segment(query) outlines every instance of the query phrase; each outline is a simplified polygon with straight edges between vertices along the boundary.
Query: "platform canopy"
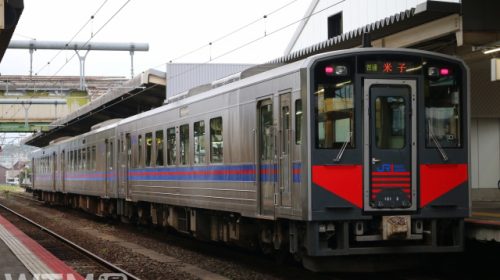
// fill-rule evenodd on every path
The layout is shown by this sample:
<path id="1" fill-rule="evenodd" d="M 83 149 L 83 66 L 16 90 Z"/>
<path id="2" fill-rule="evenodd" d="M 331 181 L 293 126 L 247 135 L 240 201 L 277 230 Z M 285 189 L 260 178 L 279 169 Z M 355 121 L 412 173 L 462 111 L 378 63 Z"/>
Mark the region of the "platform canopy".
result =
<path id="1" fill-rule="evenodd" d="M 151 69 L 143 72 L 121 86 L 112 89 L 107 93 L 101 97 L 72 113 L 51 123 L 48 127 L 48 131 L 39 131 L 29 138 L 23 141 L 24 144 L 40 147 L 46 146 L 51 141 L 61 137 L 74 136 L 90 131 L 92 126 L 111 119 L 125 118 L 151 109 L 163 105 L 165 98 L 166 73 Z"/>
<path id="2" fill-rule="evenodd" d="M 23 0 L 10 0 L 8 1 L 4 0 L 0 0 L 0 6 L 3 7 L 3 11 L 0 10 L 0 61 L 1 61 L 9 44 L 15 29 L 22 13 L 24 8 Z"/>

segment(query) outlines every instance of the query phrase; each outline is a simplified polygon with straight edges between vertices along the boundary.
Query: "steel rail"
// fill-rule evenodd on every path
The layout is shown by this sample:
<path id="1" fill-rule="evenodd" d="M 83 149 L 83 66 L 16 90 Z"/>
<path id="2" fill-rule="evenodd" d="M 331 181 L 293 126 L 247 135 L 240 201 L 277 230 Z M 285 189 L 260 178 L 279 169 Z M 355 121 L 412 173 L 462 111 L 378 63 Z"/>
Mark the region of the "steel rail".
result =
<path id="1" fill-rule="evenodd" d="M 51 235 L 52 236 L 87 256 L 96 261 L 103 266 L 117 273 L 120 273 L 126 275 L 128 280 L 129 279 L 139 280 L 140 278 L 132 274 L 113 264 L 82 247 L 69 240 L 64 237 L 45 227 L 17 212 L 0 203 L 0 207 L 26 221 Z"/>
<path id="2" fill-rule="evenodd" d="M 35 199 L 32 197 L 26 196 L 13 192 L 8 192 L 6 195 L 7 197 L 12 196 L 14 197 L 23 199 L 38 203 L 43 203 L 44 201 L 39 200 Z"/>

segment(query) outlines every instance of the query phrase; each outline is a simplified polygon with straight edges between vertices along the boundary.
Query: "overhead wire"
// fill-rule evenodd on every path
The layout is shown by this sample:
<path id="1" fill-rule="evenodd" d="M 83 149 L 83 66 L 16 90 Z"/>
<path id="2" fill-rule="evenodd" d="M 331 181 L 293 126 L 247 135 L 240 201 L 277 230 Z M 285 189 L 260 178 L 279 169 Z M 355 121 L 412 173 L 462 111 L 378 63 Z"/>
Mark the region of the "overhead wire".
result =
<path id="1" fill-rule="evenodd" d="M 132 0 L 128 0 L 106 21 L 94 34 L 94 36 L 98 34 L 119 12 Z M 80 29 L 71 39 L 66 45 L 66 46 L 65 50 L 68 46 L 74 39 L 93 18 L 102 8 L 106 3 L 109 0 L 105 0 L 99 7 L 89 21 L 85 24 Z M 54 74 L 49 78 L 56 76 L 68 63 L 76 54 L 76 53 L 68 60 L 66 60 L 66 63 Z M 11 115 L 12 119 L 16 114 L 18 114 L 22 107 L 20 105 L 18 109 L 18 110 Z M 93 38 L 93 36 L 87 40 L 84 44 L 83 46 L 87 45 Z M 53 58 L 53 59 L 64 50 L 65 49 L 62 49 Z M 50 65 L 50 61 L 46 64 L 46 65 Z M 11 105 L 12 109 L 13 105 Z M 56 84 L 57 86 L 57 81 Z"/>
<path id="2" fill-rule="evenodd" d="M 87 45 L 98 33 L 108 25 L 111 20 L 123 10 L 132 0 L 127 0 L 109 19 L 95 32 L 93 34 L 82 46 L 83 47 Z M 52 75 L 49 78 L 55 77 L 77 54 L 76 52 L 68 59 L 66 59 L 66 62 Z M 55 85 L 62 82 L 60 81 L 55 83 Z"/>
<path id="3" fill-rule="evenodd" d="M 215 57 L 213 60 L 220 58 L 240 49 L 252 44 L 269 36 L 277 33 L 298 23 L 315 15 L 333 7 L 347 0 L 341 0 L 339 1 L 300 19 L 292 22 L 281 27 L 261 37 L 259 37 L 237 47 L 220 55 Z M 139 93 L 132 95 L 128 96 L 115 102 L 107 107 L 113 106 L 118 104 L 132 97 L 142 93 L 156 86 L 156 85 L 143 89 Z M 210 62 L 210 60 L 192 68 L 178 74 L 169 78 L 174 78 L 201 66 Z M 298 0 L 294 0 L 288 4 L 272 12 L 273 13 L 294 2 Z M 89 115 L 84 117 L 85 118 L 89 117 Z M 82 118 L 78 119 L 81 120 Z M 101 110 L 97 111 L 98 112 Z M 72 123 L 67 123 L 70 124 Z"/>
<path id="4" fill-rule="evenodd" d="M 315 15 L 333 7 L 347 0 L 341 0 L 324 8 L 283 26 L 275 30 L 254 39 L 239 46 L 200 64 L 169 78 L 171 79 L 176 78 L 184 74 L 192 71 L 212 61 L 220 58 L 230 54 L 254 43 L 277 33 Z M 240 31 L 253 24 L 263 19 L 258 19 L 260 20 L 255 20 L 232 31 L 227 34 L 220 37 L 213 41 L 219 41 Z M 273 14 L 287 7 L 292 4 L 299 0 L 294 0 L 272 11 L 268 15 Z M 129 0 L 99 29 L 96 33 L 98 33 L 122 8 L 131 0 Z M 189 53 L 195 52 L 194 50 L 180 56 L 175 59 L 185 56 Z M 207 46 L 205 44 L 203 47 L 197 48 L 198 50 L 202 48 Z M 62 68 L 61 68 L 53 75 L 56 75 Z M 122 101 L 117 101 L 115 105 Z M 164 65 L 165 63 L 159 64 Z M 73 57 L 76 55 L 74 53 Z"/>
<path id="5" fill-rule="evenodd" d="M 37 74 L 45 67 L 50 64 L 50 62 L 54 60 L 61 52 L 65 50 L 68 46 L 88 24 L 102 8 L 106 3 L 109 0 L 105 0 L 101 5 L 91 17 L 78 31 L 70 40 L 67 44 L 66 42 L 66 47 L 58 52 L 44 67 L 38 71 L 37 70 Z M 94 33 L 92 35 L 83 45 L 84 46 L 88 44 L 94 37 L 108 25 L 110 21 L 123 10 L 132 0 L 127 0 L 104 24 Z M 56 76 L 74 57 L 76 54 L 75 52 L 71 58 L 67 59 L 65 63 L 60 67 L 58 71 L 51 76 L 52 77 Z M 13 117 L 21 110 L 21 106 L 20 106 L 17 111 L 12 114 L 12 118 Z M 13 107 L 12 104 L 11 107 Z"/>
<path id="6" fill-rule="evenodd" d="M 324 8 L 302 18 L 287 24 L 275 30 L 265 34 L 264 36 L 261 36 L 247 42 L 214 58 L 212 59 L 214 60 L 223 57 L 236 51 L 240 49 L 248 46 L 269 36 L 275 34 L 284 30 L 313 16 L 333 7 L 346 1 L 347 0 L 341 0 L 328 6 Z M 209 62 L 204 62 L 207 63 Z"/>
<path id="7" fill-rule="evenodd" d="M 14 36 L 17 36 L 22 37 L 27 39 L 36 40 L 36 38 L 34 37 L 25 35 L 18 32 L 16 32 L 12 35 Z"/>
<path id="8" fill-rule="evenodd" d="M 68 48 L 70 43 L 79 35 L 88 24 L 92 22 L 92 21 L 99 12 L 108 1 L 109 0 L 104 0 L 104 1 L 99 7 L 89 18 L 81 27 L 71 38 L 65 45 L 65 48 L 64 48 L 60 50 L 42 67 L 37 71 L 35 75 L 37 75 L 55 60 L 62 52 Z"/>
<path id="9" fill-rule="evenodd" d="M 284 5 L 268 13 L 263 17 L 255 20 L 251 22 L 239 27 L 224 35 L 216 39 L 209 43 L 211 46 L 213 43 L 221 41 L 255 24 L 271 15 L 276 13 L 284 9 L 299 0 L 292 0 Z M 71 38 L 66 44 L 66 48 L 59 50 L 59 52 L 40 69 L 36 73 L 35 75 L 42 71 L 52 62 L 56 59 L 58 55 L 68 48 L 69 44 L 74 40 L 89 23 L 91 23 L 96 14 L 98 13 L 107 2 L 109 0 L 105 0 L 86 22 L 82 26 Z M 128 0 L 98 29 L 95 33 L 93 32 L 90 38 L 85 42 L 83 46 L 87 45 L 105 26 L 132 0 Z M 66 61 L 52 76 L 56 75 L 76 56 L 76 52 L 68 59 Z M 205 45 L 201 46 L 201 47 L 175 58 L 174 60 L 178 60 L 199 50 L 207 46 Z M 12 118 L 21 110 L 20 106 L 17 111 L 12 113 Z"/>
<path id="10" fill-rule="evenodd" d="M 284 9 L 299 0 L 292 0 L 284 5 L 268 13 L 262 17 L 260 17 L 231 31 L 226 34 L 211 41 L 207 44 L 204 44 L 194 49 L 187 52 L 167 61 L 156 66 L 151 68 L 156 68 L 167 63 L 172 63 L 172 62 L 183 58 L 199 51 L 207 47 L 207 46 L 211 46 L 215 43 L 223 40 L 249 27 L 265 19 L 269 16 L 274 14 Z"/>
<path id="11" fill-rule="evenodd" d="M 117 14 L 121 12 L 126 5 L 132 1 L 133 0 L 127 0 L 108 20 L 94 33 L 93 34 L 82 46 L 83 47 L 87 45 L 103 28 L 107 26 L 107 25 Z M 52 77 L 57 75 L 77 54 L 75 52 L 52 76 Z"/>
<path id="12" fill-rule="evenodd" d="M 201 67 L 201 65 L 208 64 L 210 61 L 218 59 L 250 45 L 265 38 L 275 34 L 298 23 L 326 10 L 331 8 L 345 1 L 346 0 L 341 0 L 324 8 L 304 17 L 300 19 L 287 24 L 275 30 L 258 37 L 243 44 L 226 52 L 215 57 L 211 60 L 205 62 L 197 66 L 180 73 L 170 78 L 175 78 L 186 73 L 191 71 L 198 67 Z M 261 20 L 261 19 L 254 21 L 235 30 L 213 41 L 219 41 L 233 34 L 242 30 L 250 25 L 255 23 Z M 132 0 L 128 0 L 120 9 L 116 11 L 111 18 L 102 26 L 96 32 L 97 35 L 115 16 Z M 147 91 L 154 86 L 152 86 L 141 90 L 139 93 L 129 96 L 123 99 L 119 100 L 109 106 L 116 105 L 132 97 Z M 273 11 L 269 14 L 275 13 L 280 10 L 295 2 L 299 0 L 293 0 L 287 4 Z M 55 76 L 67 63 L 67 62 L 53 75 Z M 191 51 L 175 59 L 178 59 L 188 54 L 194 52 Z M 88 118 L 90 115 L 84 117 L 79 119 L 79 121 L 83 119 Z M 93 38 L 91 38 L 85 43 L 87 44 Z M 72 122 L 68 122 L 66 125 L 72 124 Z M 206 48 L 206 45 L 202 46 Z M 162 63 L 162 65 L 166 63 Z"/>
<path id="13" fill-rule="evenodd" d="M 223 57 L 257 42 L 263 39 L 282 31 L 300 22 L 310 18 L 315 15 L 320 13 L 342 3 L 347 0 L 341 0 L 334 3 L 304 17 L 287 24 L 275 30 L 253 39 L 239 46 L 217 56 L 213 57 L 209 60 L 194 66 L 188 69 L 173 76 L 169 76 L 169 80 L 171 80 L 190 72 L 207 64 L 213 61 Z"/>

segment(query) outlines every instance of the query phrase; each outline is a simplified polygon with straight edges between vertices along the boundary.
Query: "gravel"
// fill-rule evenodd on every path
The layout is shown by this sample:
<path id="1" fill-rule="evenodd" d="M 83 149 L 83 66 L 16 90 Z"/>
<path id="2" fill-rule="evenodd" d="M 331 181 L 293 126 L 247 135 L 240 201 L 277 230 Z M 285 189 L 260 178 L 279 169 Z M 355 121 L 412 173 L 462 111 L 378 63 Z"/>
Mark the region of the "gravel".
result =
<path id="1" fill-rule="evenodd" d="M 132 225 L 128 225 L 96 217 L 78 210 L 49 206 L 13 196 L 0 196 L 0 201 L 17 211 L 109 261 L 142 279 L 180 279 L 184 280 L 199 279 L 302 279 L 321 276 L 305 270 L 297 265 L 276 265 L 274 260 L 258 253 L 227 246 L 219 243 L 203 242 L 161 229 Z"/>

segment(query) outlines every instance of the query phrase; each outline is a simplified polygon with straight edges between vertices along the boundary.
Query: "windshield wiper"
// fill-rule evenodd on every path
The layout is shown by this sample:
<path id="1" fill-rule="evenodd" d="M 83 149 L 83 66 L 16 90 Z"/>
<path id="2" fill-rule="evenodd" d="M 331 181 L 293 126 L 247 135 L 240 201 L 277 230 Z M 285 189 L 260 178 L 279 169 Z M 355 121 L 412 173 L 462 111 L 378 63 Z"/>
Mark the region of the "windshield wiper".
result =
<path id="1" fill-rule="evenodd" d="M 433 132 L 430 119 L 428 121 L 428 128 L 429 134 L 434 143 L 442 157 L 443 161 L 448 161 L 448 157 L 446 153 L 443 149 L 439 143 L 439 142 L 435 136 Z"/>
<path id="2" fill-rule="evenodd" d="M 350 140 L 352 136 L 352 132 L 349 132 L 346 140 L 343 144 L 339 152 L 336 157 L 333 161 L 336 162 L 340 162 L 341 159 L 346 148 L 346 147 L 350 141 Z"/>

